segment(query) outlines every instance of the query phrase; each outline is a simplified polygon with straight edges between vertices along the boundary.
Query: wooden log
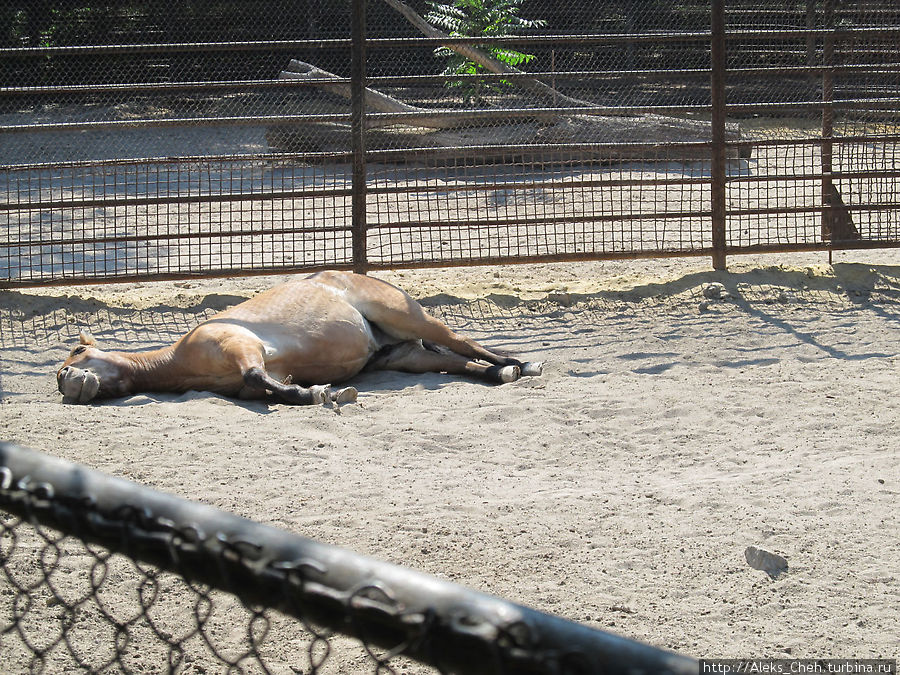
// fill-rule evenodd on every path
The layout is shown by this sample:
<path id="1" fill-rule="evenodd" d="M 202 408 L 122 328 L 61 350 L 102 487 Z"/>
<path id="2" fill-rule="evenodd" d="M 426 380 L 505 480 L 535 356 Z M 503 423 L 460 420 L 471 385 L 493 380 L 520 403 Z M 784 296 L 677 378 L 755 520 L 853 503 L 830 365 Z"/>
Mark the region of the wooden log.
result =
<path id="1" fill-rule="evenodd" d="M 653 160 L 706 159 L 710 153 L 704 147 L 668 149 L 664 152 L 678 152 L 679 156 L 647 157 L 647 143 L 658 144 L 709 142 L 713 136 L 710 121 L 653 114 L 618 113 L 606 109 L 602 114 L 576 112 L 571 109 L 595 106 L 591 102 L 569 97 L 537 78 L 523 77 L 525 73 L 497 60 L 471 45 L 449 43 L 448 47 L 496 74 L 515 74 L 517 85 L 552 100 L 554 105 L 569 108 L 558 111 L 546 108 L 516 116 L 515 121 L 497 123 L 496 119 L 472 115 L 470 111 L 453 112 L 413 106 L 371 88 L 365 90 L 366 108 L 385 113 L 405 113 L 400 120 L 367 120 L 369 147 L 456 149 L 462 159 L 473 154 L 466 146 L 480 146 L 484 161 L 489 161 L 485 147 L 498 147 L 497 154 L 505 157 L 511 150 L 500 147 L 516 145 L 599 144 L 622 144 L 615 152 L 615 158 Z M 272 148 L 288 151 L 310 150 L 343 151 L 349 147 L 349 125 L 317 124 L 293 128 L 273 127 L 268 130 L 267 138 Z M 304 62 L 292 60 L 280 78 L 308 80 L 318 88 L 346 99 L 351 97 L 351 85 L 334 74 Z M 401 0 L 384 0 L 426 36 L 441 39 L 449 36 L 430 24 Z M 731 123 L 726 126 L 726 140 L 739 140 L 741 135 L 738 124 Z"/>
<path id="2" fill-rule="evenodd" d="M 579 137 L 584 142 L 640 142 L 702 141 L 711 139 L 711 127 L 707 121 L 659 115 L 575 115 L 569 110 L 556 111 L 544 109 L 517 118 L 517 124 L 528 124 L 536 121 L 544 123 L 543 142 L 567 143 L 578 142 Z M 480 120 L 465 112 L 448 115 L 446 111 L 413 106 L 371 88 L 366 88 L 365 99 L 367 106 L 379 112 L 409 114 L 400 121 L 373 120 L 368 123 L 368 128 L 397 125 L 438 129 L 457 129 L 465 127 L 485 127 L 498 126 L 495 119 Z M 350 85 L 334 74 L 308 63 L 293 59 L 286 70 L 280 73 L 280 79 L 294 79 L 310 81 L 317 87 L 347 99 L 351 96 Z M 726 129 L 726 138 L 736 140 L 740 138 L 740 127 L 731 122 Z"/>
<path id="3" fill-rule="evenodd" d="M 617 135 L 624 143 L 633 131 L 646 131 L 650 137 L 644 140 L 663 142 L 702 140 L 711 140 L 711 126 L 709 122 L 654 114 L 636 115 L 627 112 L 619 113 L 606 109 L 601 115 L 595 115 L 596 119 L 609 128 L 606 132 L 600 126 L 589 129 L 592 125 L 583 114 L 572 118 L 572 122 L 558 124 L 555 132 L 548 132 L 548 135 L 565 136 L 565 127 L 581 127 L 583 142 L 593 142 L 596 136 L 610 138 L 610 142 L 617 142 Z M 570 107 L 591 107 L 597 104 L 567 96 L 538 78 L 517 77 L 514 84 L 553 101 L 554 106 L 559 105 Z M 514 74 L 520 77 L 526 73 L 497 60 L 473 46 L 464 44 L 449 43 L 444 45 L 495 74 Z M 384 0 L 384 2 L 404 16 L 411 24 L 427 37 L 441 39 L 449 36 L 429 23 L 401 0 Z M 741 136 L 739 124 L 728 123 L 725 132 L 726 140 L 739 140 Z M 615 117 L 621 117 L 626 121 L 619 124 L 610 121 Z M 558 142 L 577 142 L 572 138 Z M 547 120 L 549 116 L 543 115 L 537 119 Z"/>
<path id="4" fill-rule="evenodd" d="M 408 126 L 421 126 L 433 128 L 457 128 L 471 123 L 471 119 L 467 120 L 465 116 L 436 116 L 428 109 L 410 105 L 371 88 L 366 88 L 365 93 L 366 106 L 379 112 L 392 113 L 411 113 L 415 116 L 403 118 L 402 124 Z M 347 99 L 351 99 L 351 88 L 349 83 L 341 80 L 338 76 L 308 63 L 294 59 L 289 62 L 287 70 L 280 72 L 279 79 L 311 80 L 315 86 Z M 367 128 L 397 124 L 391 121 L 370 121 L 366 123 Z"/>
<path id="5" fill-rule="evenodd" d="M 310 64 L 293 58 L 286 69 L 280 73 L 279 79 L 289 79 L 313 81 L 314 85 L 347 99 L 352 96 L 350 83 L 336 75 Z M 365 88 L 365 102 L 367 107 L 383 112 L 424 112 L 423 108 L 410 105 L 371 88 Z"/>
<path id="6" fill-rule="evenodd" d="M 556 125 L 546 125 L 534 120 L 488 127 L 452 129 L 435 129 L 400 127 L 371 129 L 367 133 L 368 148 L 409 149 L 408 160 L 424 162 L 448 160 L 470 164 L 504 162 L 518 160 L 579 163 L 591 161 L 612 162 L 624 161 L 667 162 L 710 160 L 710 148 L 705 145 L 673 146 L 669 118 L 653 119 L 645 116 L 628 118 L 616 116 L 607 118 L 588 117 L 589 125 L 582 125 L 583 120 L 562 120 Z M 265 136 L 273 149 L 289 152 L 300 151 L 346 152 L 350 146 L 350 125 L 312 124 L 305 127 L 271 127 Z M 614 148 L 601 147 L 588 151 L 555 148 L 559 144 L 616 144 Z M 708 135 L 686 137 L 680 128 L 678 142 L 688 143 L 709 141 Z M 731 151 L 729 157 L 737 159 L 737 152 Z"/>

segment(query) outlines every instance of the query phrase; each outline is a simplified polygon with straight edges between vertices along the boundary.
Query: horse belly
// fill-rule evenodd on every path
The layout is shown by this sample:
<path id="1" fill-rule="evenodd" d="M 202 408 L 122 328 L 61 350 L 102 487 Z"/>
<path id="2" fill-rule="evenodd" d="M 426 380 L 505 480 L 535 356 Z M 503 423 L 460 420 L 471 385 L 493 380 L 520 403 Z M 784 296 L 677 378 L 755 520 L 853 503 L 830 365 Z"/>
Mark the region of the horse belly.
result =
<path id="1" fill-rule="evenodd" d="M 284 380 L 288 375 L 297 384 L 323 384 L 339 382 L 350 378 L 362 370 L 377 349 L 375 338 L 367 321 L 360 315 L 353 320 L 329 322 L 321 331 L 303 333 L 279 332 L 273 335 L 259 336 L 263 343 L 266 370 L 274 378 Z"/>
<path id="2" fill-rule="evenodd" d="M 378 348 L 371 326 L 361 313 L 347 301 L 345 292 L 308 278 L 279 286 L 219 314 L 211 319 L 240 326 L 253 334 L 262 344 L 266 371 L 279 381 L 289 376 L 297 384 L 323 384 L 337 382 L 350 378 L 361 370 Z"/>

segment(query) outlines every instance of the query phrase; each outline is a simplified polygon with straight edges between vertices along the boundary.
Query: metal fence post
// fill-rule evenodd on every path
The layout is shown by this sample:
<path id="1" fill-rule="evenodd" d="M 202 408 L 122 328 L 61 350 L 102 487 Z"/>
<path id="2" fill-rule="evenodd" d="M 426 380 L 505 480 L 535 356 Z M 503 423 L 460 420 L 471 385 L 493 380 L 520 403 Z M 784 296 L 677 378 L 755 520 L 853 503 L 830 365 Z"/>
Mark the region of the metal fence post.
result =
<path id="1" fill-rule="evenodd" d="M 712 111 L 711 206 L 713 261 L 713 269 L 724 270 L 726 266 L 726 141 L 725 133 L 726 119 L 725 71 L 727 66 L 726 57 L 724 0 L 711 0 L 711 40 L 710 44 L 711 70 L 710 82 Z"/>
<path id="2" fill-rule="evenodd" d="M 806 44 L 807 54 L 806 65 L 811 68 L 815 67 L 816 63 L 816 38 L 814 34 L 810 33 L 806 39 Z M 816 0 L 806 0 L 806 27 L 808 31 L 813 31 L 816 26 Z"/>
<path id="3" fill-rule="evenodd" d="M 821 164 L 822 177 L 821 188 L 821 199 L 823 208 L 821 216 L 821 232 L 823 240 L 828 246 L 828 263 L 832 264 L 834 234 L 833 191 L 832 173 L 833 169 L 833 77 L 834 55 L 834 0 L 824 0 L 824 27 L 826 31 L 823 36 L 822 57 L 823 72 L 822 81 L 822 131 Z"/>
<path id="4" fill-rule="evenodd" d="M 351 212 L 353 269 L 358 273 L 365 273 L 367 269 L 366 238 L 367 233 L 366 202 L 365 114 L 366 62 L 366 0 L 353 0 L 351 24 L 352 45 L 351 62 L 351 117 L 352 181 Z"/>

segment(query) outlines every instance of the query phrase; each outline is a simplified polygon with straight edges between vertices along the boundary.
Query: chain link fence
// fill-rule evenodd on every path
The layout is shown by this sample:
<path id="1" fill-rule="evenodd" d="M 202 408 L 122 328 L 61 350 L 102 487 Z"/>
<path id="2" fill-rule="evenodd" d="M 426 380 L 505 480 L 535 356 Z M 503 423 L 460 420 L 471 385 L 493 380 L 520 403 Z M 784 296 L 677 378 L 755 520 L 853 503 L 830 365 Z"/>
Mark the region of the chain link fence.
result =
<path id="1" fill-rule="evenodd" d="M 728 50 L 728 114 L 741 116 L 743 135 L 753 142 L 754 163 L 742 174 L 729 176 L 727 187 L 729 206 L 729 241 L 737 249 L 826 243 L 836 247 L 864 246 L 870 241 L 894 242 L 898 233 L 898 100 L 896 96 L 900 66 L 889 45 L 897 39 L 900 16 L 896 6 L 874 2 L 839 3 L 829 0 L 798 4 L 790 16 L 765 3 L 727 2 L 726 13 L 731 37 Z M 765 30 L 760 31 L 757 17 L 765 17 Z"/>
<path id="2" fill-rule="evenodd" d="M 0 442 L 0 652 L 5 672 L 87 672 L 372 673 L 697 673 L 694 660 L 503 601 L 433 577 L 337 549 L 45 455 Z"/>
<path id="3" fill-rule="evenodd" d="M 103 2 L 16 0 L 0 8 L 0 286 L 345 268 L 365 269 L 517 262 L 712 254 L 720 267 L 728 253 L 893 246 L 900 240 L 897 180 L 900 9 L 888 0 L 808 0 L 692 2 L 619 0 L 564 6 L 542 0 L 282 2 Z"/>

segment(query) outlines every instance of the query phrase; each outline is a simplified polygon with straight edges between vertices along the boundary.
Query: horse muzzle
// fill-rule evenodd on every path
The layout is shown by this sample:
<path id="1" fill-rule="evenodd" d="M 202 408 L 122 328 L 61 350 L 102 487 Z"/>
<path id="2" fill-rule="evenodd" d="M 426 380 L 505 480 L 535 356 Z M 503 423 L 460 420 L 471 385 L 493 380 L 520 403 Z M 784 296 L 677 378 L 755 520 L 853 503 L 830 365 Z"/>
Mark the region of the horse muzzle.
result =
<path id="1" fill-rule="evenodd" d="M 57 374 L 58 388 L 63 395 L 63 403 L 87 403 L 96 397 L 100 388 L 100 380 L 94 373 L 70 366 L 61 369 Z"/>

